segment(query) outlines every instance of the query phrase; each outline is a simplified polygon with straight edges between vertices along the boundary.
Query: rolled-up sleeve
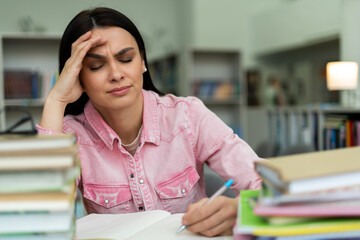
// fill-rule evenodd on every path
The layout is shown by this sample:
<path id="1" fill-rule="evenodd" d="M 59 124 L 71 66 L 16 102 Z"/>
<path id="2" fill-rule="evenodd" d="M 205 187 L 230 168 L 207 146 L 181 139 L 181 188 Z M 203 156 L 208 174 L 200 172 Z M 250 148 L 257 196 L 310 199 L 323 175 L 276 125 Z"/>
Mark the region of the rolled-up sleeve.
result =
<path id="1" fill-rule="evenodd" d="M 46 129 L 37 124 L 36 127 L 38 134 L 52 134 L 56 135 L 57 134 L 62 134 L 58 132 L 59 131 L 48 129 Z"/>
<path id="2" fill-rule="evenodd" d="M 247 143 L 236 135 L 231 128 L 227 126 L 224 122 L 208 109 L 205 106 L 200 100 L 194 98 L 189 110 L 189 115 L 191 119 L 193 131 L 195 136 L 195 150 L 198 160 L 202 162 L 206 162 L 211 169 L 218 174 L 225 180 L 233 179 L 234 183 L 231 188 L 238 195 L 240 190 L 245 189 L 257 189 L 261 188 L 261 179 L 255 170 L 255 161 L 262 161 Z"/>

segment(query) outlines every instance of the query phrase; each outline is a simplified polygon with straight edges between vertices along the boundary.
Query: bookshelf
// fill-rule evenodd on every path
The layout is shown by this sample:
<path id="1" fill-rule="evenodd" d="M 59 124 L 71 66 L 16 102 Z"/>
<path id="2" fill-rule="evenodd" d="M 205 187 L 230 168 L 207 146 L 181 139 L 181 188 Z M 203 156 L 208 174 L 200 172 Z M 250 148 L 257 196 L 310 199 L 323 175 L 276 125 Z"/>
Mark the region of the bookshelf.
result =
<path id="1" fill-rule="evenodd" d="M 278 150 L 277 154 L 281 155 L 288 147 L 301 144 L 310 145 L 319 151 L 353 146 L 360 145 L 360 109 L 352 108 L 347 108 L 332 106 L 328 107 L 314 106 L 309 107 L 285 107 L 270 109 L 265 109 L 267 117 L 269 132 L 268 140 L 274 143 L 278 146 Z"/>
<path id="2" fill-rule="evenodd" d="M 149 61 L 149 68 L 154 85 L 162 92 L 165 94 L 170 93 L 175 94 L 173 95 L 178 95 L 178 90 L 177 86 L 178 82 L 178 74 L 177 70 L 178 64 L 178 58 L 176 54 L 170 54 L 162 58 Z"/>
<path id="3" fill-rule="evenodd" d="M 189 48 L 183 56 L 183 62 L 184 70 L 183 83 L 180 87 L 180 93 L 187 96 L 191 95 L 200 98 L 208 108 L 216 114 L 237 133 L 240 137 L 245 138 L 246 134 L 244 131 L 246 124 L 246 88 L 244 80 L 243 71 L 241 67 L 241 54 L 239 50 L 235 49 Z"/>
<path id="4" fill-rule="evenodd" d="M 56 78 L 58 66 L 58 48 L 62 34 L 52 33 L 0 33 L 0 108 L 2 109 L 7 106 L 23 106 L 28 108 L 33 115 L 35 122 L 39 122 L 44 99 Z M 9 113 L 6 117 L 5 112 L 0 112 L 0 126 L 2 130 L 18 117 Z"/>

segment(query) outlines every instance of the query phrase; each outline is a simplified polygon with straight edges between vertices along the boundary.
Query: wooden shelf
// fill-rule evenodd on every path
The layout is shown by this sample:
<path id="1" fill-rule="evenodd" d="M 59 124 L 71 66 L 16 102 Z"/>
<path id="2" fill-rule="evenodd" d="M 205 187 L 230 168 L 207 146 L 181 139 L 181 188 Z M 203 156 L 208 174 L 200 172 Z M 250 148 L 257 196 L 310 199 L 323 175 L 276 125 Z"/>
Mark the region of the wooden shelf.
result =
<path id="1" fill-rule="evenodd" d="M 182 95 L 187 96 L 195 96 L 202 100 L 204 104 L 237 133 L 241 137 L 246 139 L 246 98 L 246 85 L 241 63 L 241 53 L 239 49 L 190 47 L 184 54 L 184 67 L 185 71 L 183 79 L 185 80 Z"/>
<path id="2" fill-rule="evenodd" d="M 211 97 L 209 98 L 200 98 L 204 103 L 206 105 L 237 105 L 241 104 L 241 100 L 240 97 L 239 97 L 233 96 L 235 97 L 231 97 L 224 99 L 219 99 Z"/>
<path id="3" fill-rule="evenodd" d="M 5 105 L 8 106 L 18 106 L 35 107 L 42 107 L 44 104 L 44 99 L 5 99 Z"/>
<path id="4" fill-rule="evenodd" d="M 20 39 L 27 40 L 52 40 L 50 39 L 56 40 L 60 40 L 62 36 L 62 34 L 61 33 L 49 32 L 43 32 L 45 33 L 37 32 L 5 32 L 0 34 L 2 39 L 13 39 L 22 40 Z"/>
<path id="5" fill-rule="evenodd" d="M 0 34 L 0 107 L 11 106 L 23 106 L 28 107 L 33 116 L 36 120 L 40 119 L 41 111 L 44 101 L 45 96 L 53 81 L 53 78 L 57 75 L 58 63 L 58 50 L 62 34 L 54 32 L 4 32 Z M 5 87 L 5 71 L 39 73 L 42 75 L 35 81 L 35 77 L 31 79 L 31 94 L 26 93 L 22 96 L 38 96 L 40 99 L 5 99 L 5 94 L 9 95 L 9 91 L 5 92 L 4 85 Z M 11 124 L 16 119 L 16 115 L 3 112 L 0 116 L 0 130 Z M 17 87 L 22 88 L 21 79 L 18 79 Z M 19 95 L 13 95 L 10 97 L 19 97 L 23 95 L 18 92 Z M 36 85 L 38 90 L 34 90 Z"/>

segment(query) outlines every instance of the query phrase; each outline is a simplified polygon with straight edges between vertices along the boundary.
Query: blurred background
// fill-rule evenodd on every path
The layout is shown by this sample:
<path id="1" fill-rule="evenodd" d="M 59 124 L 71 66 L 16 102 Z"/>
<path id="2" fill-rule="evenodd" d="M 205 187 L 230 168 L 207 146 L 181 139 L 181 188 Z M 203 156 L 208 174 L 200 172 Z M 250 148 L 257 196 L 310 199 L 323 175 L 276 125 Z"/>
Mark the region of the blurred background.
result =
<path id="1" fill-rule="evenodd" d="M 357 131 L 360 101 L 358 95 L 358 89 L 329 91 L 326 84 L 326 66 L 329 61 L 360 61 L 360 1 L 354 0 L 205 0 L 95 0 L 70 1 L 40 0 L 1 0 L 0 5 L 0 107 L 19 105 L 27 107 L 34 116 L 35 122 L 39 121 L 44 98 L 57 77 L 57 52 L 62 33 L 70 20 L 79 12 L 84 9 L 102 6 L 114 8 L 128 16 L 137 25 L 145 41 L 151 74 L 156 86 L 166 93 L 173 93 L 180 96 L 196 95 L 222 119 L 262 157 L 267 157 L 309 151 L 323 150 L 351 146 L 360 144 L 360 123 Z M 3 110 L 0 114 L 1 128 L 5 129 L 20 116 Z"/>

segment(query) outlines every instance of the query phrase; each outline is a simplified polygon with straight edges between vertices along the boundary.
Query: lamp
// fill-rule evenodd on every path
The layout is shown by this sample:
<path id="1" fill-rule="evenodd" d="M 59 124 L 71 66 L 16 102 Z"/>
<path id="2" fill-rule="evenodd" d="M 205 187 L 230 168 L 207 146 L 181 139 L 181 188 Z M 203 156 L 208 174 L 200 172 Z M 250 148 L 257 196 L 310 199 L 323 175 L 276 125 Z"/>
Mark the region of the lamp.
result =
<path id="1" fill-rule="evenodd" d="M 343 61 L 345 62 L 331 62 L 327 63 L 326 70 L 327 84 L 327 88 L 330 90 L 341 90 L 356 89 L 358 84 L 358 63 L 356 62 L 347 62 Z"/>

